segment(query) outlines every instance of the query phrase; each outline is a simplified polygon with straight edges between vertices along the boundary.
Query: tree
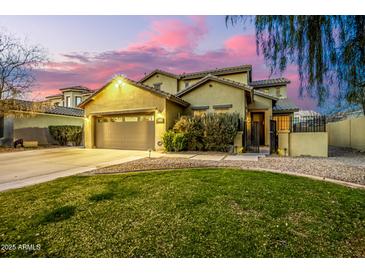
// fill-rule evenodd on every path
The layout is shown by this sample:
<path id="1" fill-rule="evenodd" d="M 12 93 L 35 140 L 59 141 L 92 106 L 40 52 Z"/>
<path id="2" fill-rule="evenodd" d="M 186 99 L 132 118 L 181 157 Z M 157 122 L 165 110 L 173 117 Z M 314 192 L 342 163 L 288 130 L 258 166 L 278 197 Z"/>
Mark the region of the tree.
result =
<path id="1" fill-rule="evenodd" d="M 15 99 L 23 98 L 28 92 L 31 92 L 35 82 L 34 70 L 47 60 L 44 50 L 39 45 L 29 45 L 15 37 L 9 34 L 0 32 L 0 112 L 4 112 L 9 109 L 19 108 Z"/>
<path id="2" fill-rule="evenodd" d="M 34 73 L 34 69 L 41 65 L 46 59 L 44 51 L 42 48 L 36 45 L 28 45 L 11 35 L 4 33 L 0 33 L 0 100 L 8 99 L 12 99 L 24 96 L 25 93 L 30 92 L 35 80 Z"/>
<path id="3" fill-rule="evenodd" d="M 331 87 L 334 83 L 338 88 L 337 95 L 339 99 L 347 99 L 354 102 L 351 98 L 362 96 L 360 85 L 365 79 L 365 16 L 242 16 L 226 16 L 226 25 L 245 24 L 248 20 L 254 23 L 256 31 L 256 42 L 258 54 L 262 53 L 267 63 L 271 69 L 271 73 L 278 72 L 283 73 L 289 64 L 297 64 L 300 82 L 300 95 L 304 90 L 310 95 L 317 98 L 320 105 L 328 98 Z"/>
<path id="4" fill-rule="evenodd" d="M 357 89 L 358 90 L 352 90 L 347 94 L 346 98 L 348 102 L 356 104 L 361 105 L 363 110 L 364 116 L 365 114 L 365 81 L 364 83 L 360 85 Z"/>

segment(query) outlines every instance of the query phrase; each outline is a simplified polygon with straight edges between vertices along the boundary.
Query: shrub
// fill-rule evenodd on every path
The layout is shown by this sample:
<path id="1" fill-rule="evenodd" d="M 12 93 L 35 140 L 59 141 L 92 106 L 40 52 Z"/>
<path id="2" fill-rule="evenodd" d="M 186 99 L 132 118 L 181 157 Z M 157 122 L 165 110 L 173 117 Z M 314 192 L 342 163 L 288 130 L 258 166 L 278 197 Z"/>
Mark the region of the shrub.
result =
<path id="1" fill-rule="evenodd" d="M 174 151 L 174 143 L 173 145 L 174 135 L 175 135 L 173 131 L 170 130 L 165 132 L 162 138 L 163 140 L 163 145 L 164 143 L 165 150 L 169 152 Z"/>
<path id="2" fill-rule="evenodd" d="M 51 135 L 60 145 L 64 146 L 70 143 L 77 146 L 81 145 L 83 131 L 81 126 L 49 126 L 49 131 Z"/>
<path id="3" fill-rule="evenodd" d="M 239 124 L 239 115 L 236 113 L 229 114 L 228 112 L 223 114 L 208 114 L 204 116 L 205 140 L 204 144 L 206 150 L 223 151 L 228 151 L 231 145 L 233 144 L 235 136 L 236 136 Z"/>
<path id="4" fill-rule="evenodd" d="M 186 134 L 182 133 L 175 133 L 173 139 L 173 146 L 175 151 L 182 151 L 187 149 L 188 142 L 188 138 L 187 138 Z"/>
<path id="5" fill-rule="evenodd" d="M 195 151 L 203 150 L 204 148 L 204 129 L 203 118 L 200 116 L 186 117 L 188 116 L 182 116 L 176 123 L 174 127 L 174 131 L 179 133 L 183 133 L 185 134 L 188 141 L 187 148 L 188 150 Z"/>
<path id="6" fill-rule="evenodd" d="M 187 149 L 194 151 L 198 150 L 219 151 L 228 151 L 234 141 L 235 136 L 236 136 L 239 124 L 239 113 L 229 113 L 219 114 L 213 113 L 200 116 L 194 116 L 190 117 L 184 116 L 179 119 L 174 126 L 174 131 L 178 133 L 183 133 L 187 141 Z"/>

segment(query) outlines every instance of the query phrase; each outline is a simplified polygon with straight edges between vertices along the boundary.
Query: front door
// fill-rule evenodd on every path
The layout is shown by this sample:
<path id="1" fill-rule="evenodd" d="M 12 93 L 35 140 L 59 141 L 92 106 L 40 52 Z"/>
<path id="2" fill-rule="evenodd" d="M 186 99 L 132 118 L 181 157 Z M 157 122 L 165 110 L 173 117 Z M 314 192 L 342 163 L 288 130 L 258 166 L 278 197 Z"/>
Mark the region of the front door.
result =
<path id="1" fill-rule="evenodd" d="M 259 142 L 260 146 L 264 146 L 265 144 L 265 121 L 264 117 L 265 117 L 263 112 L 259 112 L 255 113 L 252 113 L 251 115 L 252 123 L 256 124 L 256 126 L 258 129 L 259 138 Z"/>

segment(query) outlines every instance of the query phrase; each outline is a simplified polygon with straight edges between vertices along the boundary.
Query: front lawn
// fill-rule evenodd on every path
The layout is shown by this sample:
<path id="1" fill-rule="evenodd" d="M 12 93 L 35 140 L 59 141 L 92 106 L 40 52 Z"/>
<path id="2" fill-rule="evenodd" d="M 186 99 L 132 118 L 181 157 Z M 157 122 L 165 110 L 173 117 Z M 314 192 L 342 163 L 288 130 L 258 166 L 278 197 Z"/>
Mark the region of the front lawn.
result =
<path id="1" fill-rule="evenodd" d="M 0 193 L 0 228 L 1 256 L 12 257 L 365 257 L 365 191 L 299 177 L 263 172 L 213 168 L 137 173 L 118 175 L 74 176 L 27 188 Z"/>

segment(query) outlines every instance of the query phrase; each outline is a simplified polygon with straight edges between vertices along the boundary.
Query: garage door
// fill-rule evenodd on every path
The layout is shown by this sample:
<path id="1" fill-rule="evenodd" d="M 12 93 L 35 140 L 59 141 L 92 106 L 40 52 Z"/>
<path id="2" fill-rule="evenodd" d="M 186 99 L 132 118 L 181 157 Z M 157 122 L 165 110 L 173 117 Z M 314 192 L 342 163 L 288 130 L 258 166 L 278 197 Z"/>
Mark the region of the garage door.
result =
<path id="1" fill-rule="evenodd" d="M 154 114 L 127 114 L 129 115 L 107 116 L 96 118 L 96 130 L 95 134 L 96 140 L 96 147 L 101 148 L 129 149 L 142 150 L 154 149 L 155 137 Z"/>

